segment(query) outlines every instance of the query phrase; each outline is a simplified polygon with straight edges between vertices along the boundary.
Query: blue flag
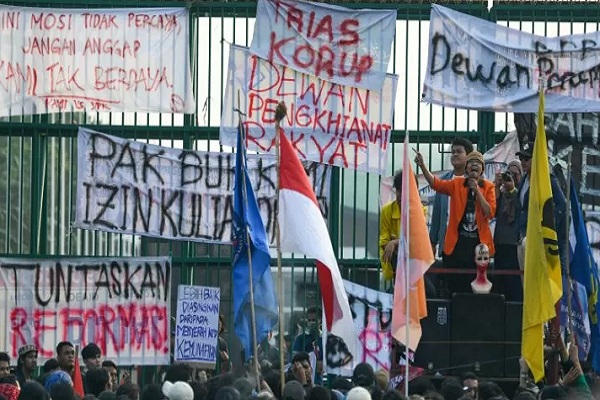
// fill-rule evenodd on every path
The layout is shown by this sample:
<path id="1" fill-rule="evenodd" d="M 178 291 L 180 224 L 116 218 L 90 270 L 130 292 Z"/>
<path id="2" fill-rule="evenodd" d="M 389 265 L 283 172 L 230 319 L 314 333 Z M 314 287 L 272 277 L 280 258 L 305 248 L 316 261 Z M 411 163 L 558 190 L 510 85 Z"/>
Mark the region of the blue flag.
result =
<path id="1" fill-rule="evenodd" d="M 232 234 L 233 250 L 233 286 L 234 330 L 244 348 L 246 360 L 250 359 L 253 354 L 253 336 L 251 312 L 248 246 L 250 247 L 252 266 L 254 297 L 254 303 L 256 322 L 256 339 L 258 344 L 264 340 L 277 322 L 278 318 L 278 303 L 272 279 L 270 267 L 270 258 L 266 231 L 260 215 L 258 206 L 248 173 L 246 165 L 246 149 L 243 131 L 240 125 L 238 129 L 238 137 L 235 172 Z M 247 236 L 247 231 L 250 238 L 248 243 Z"/>
<path id="2" fill-rule="evenodd" d="M 587 294 L 588 313 L 591 329 L 591 355 L 594 370 L 600 373 L 600 324 L 598 324 L 598 271 L 591 251 L 590 244 L 581 207 L 578 199 L 577 192 L 573 181 L 571 178 L 570 190 L 571 212 L 571 225 L 569 242 L 570 258 L 570 272 L 572 279 L 584 287 Z"/>

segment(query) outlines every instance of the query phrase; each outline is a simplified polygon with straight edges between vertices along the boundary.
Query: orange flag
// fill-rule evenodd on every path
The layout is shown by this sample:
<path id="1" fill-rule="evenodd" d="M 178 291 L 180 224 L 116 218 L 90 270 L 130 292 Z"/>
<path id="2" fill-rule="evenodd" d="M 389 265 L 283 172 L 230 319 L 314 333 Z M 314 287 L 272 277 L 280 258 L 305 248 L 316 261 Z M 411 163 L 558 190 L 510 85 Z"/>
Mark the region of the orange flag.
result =
<path id="1" fill-rule="evenodd" d="M 73 375 L 72 380 L 73 378 L 73 386 L 74 392 L 83 398 L 85 394 L 84 393 L 84 389 L 81 372 L 79 360 L 79 348 L 77 347 L 75 354 L 75 363 Z"/>
<path id="2" fill-rule="evenodd" d="M 401 214 L 398 255 L 394 292 L 394 303 L 392 321 L 392 333 L 393 337 L 412 351 L 416 350 L 422 334 L 420 320 L 427 317 L 427 311 L 424 280 L 424 275 L 435 259 L 430 245 L 426 222 L 414 174 L 409 157 L 408 131 L 404 143 L 404 152 L 401 202 L 400 206 Z"/>

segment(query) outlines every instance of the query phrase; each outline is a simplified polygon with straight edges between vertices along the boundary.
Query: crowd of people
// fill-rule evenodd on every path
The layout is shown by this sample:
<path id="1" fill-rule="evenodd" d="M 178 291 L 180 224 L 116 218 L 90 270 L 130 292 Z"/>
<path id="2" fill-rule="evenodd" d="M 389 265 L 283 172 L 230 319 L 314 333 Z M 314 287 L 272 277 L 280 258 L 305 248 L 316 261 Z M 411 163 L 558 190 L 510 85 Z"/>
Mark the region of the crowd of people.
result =
<path id="1" fill-rule="evenodd" d="M 37 361 L 38 352 L 35 346 L 29 345 L 20 348 L 16 368 L 11 368 L 11 360 L 7 353 L 0 353 L 0 400 L 183 400 L 406 400 L 402 385 L 390 377 L 390 372 L 383 369 L 375 371 L 369 363 L 359 363 L 355 368 L 351 377 L 329 376 L 327 381 L 318 383 L 310 355 L 305 351 L 293 351 L 290 359 L 286 354 L 282 386 L 278 351 L 259 353 L 259 373 L 257 377 L 252 359 L 246 364 L 235 365 L 228 371 L 212 370 L 197 374 L 186 364 L 174 363 L 168 367 L 156 382 L 148 382 L 139 386 L 127 379 L 117 382 L 117 365 L 103 358 L 97 344 L 88 344 L 81 352 L 82 363 L 81 374 L 84 391 L 84 397 L 77 395 L 74 388 L 75 349 L 70 342 L 62 342 L 57 345 L 56 358 L 48 359 L 38 374 Z M 577 347 L 572 345 L 568 352 L 564 346 L 560 349 L 566 374 L 559 385 L 550 385 L 540 388 L 532 385 L 523 376 L 519 388 L 513 393 L 505 393 L 497 383 L 481 380 L 473 373 L 465 373 L 459 378 L 450 377 L 442 381 L 435 381 L 426 376 L 419 376 L 411 380 L 408 385 L 409 400 L 531 400 L 594 399 L 592 391 L 597 389 L 598 384 L 591 375 L 585 374 L 577 356 Z"/>

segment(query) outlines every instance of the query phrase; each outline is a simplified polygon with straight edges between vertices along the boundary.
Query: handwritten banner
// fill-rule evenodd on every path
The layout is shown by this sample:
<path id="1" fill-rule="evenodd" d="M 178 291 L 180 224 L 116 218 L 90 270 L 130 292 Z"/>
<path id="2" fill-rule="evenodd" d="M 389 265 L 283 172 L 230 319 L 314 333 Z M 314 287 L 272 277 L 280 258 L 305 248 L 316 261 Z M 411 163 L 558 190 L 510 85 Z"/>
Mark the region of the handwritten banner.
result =
<path id="1" fill-rule="evenodd" d="M 246 113 L 245 122 L 249 150 L 270 153 L 275 151 L 275 107 L 281 100 L 288 106 L 288 113 L 282 124 L 300 158 L 337 166 L 381 174 L 386 172 L 387 164 L 387 152 L 391 133 L 397 82 L 397 76 L 388 75 L 380 92 L 339 85 L 295 71 L 287 67 L 271 63 L 251 54 L 246 47 L 231 46 L 229 58 L 229 68 L 220 129 L 220 140 L 223 145 L 234 146 L 237 139 L 238 114 L 233 110 L 238 107 L 238 96 L 242 94 L 239 107 Z"/>
<path id="2" fill-rule="evenodd" d="M 362 362 L 368 363 L 376 370 L 380 369 L 391 370 L 391 358 L 392 340 L 390 331 L 391 315 L 393 304 L 393 295 L 381 292 L 344 280 L 344 286 L 347 292 L 354 322 L 355 330 L 358 339 L 356 349 L 344 349 L 345 343 L 340 343 L 335 336 L 329 335 L 327 340 L 325 356 L 328 374 L 351 376 L 356 365 Z"/>
<path id="3" fill-rule="evenodd" d="M 107 135 L 80 127 L 78 137 L 77 200 L 75 226 L 86 229 L 93 229 L 118 233 L 137 234 L 157 238 L 217 243 L 230 243 L 233 209 L 233 196 L 235 153 L 202 152 L 162 147 Z M 262 217 L 271 243 L 275 243 L 277 170 L 274 156 L 248 155 L 248 167 Z M 310 162 L 305 166 L 324 217 L 328 214 L 331 167 Z"/>
<path id="4" fill-rule="evenodd" d="M 50 112 L 79 111 L 155 112 L 174 113 L 195 113 L 195 105 L 190 74 L 188 13 L 185 8 L 95 9 L 58 9 L 14 7 L 1 5 L 0 10 L 0 116 L 39 114 Z"/>
<path id="5" fill-rule="evenodd" d="M 119 365 L 157 365 L 169 363 L 170 329 L 170 294 L 171 264 L 169 258 L 69 258 L 52 260 L 12 258 L 0 258 L 0 297 L 3 305 L 0 309 L 0 317 L 10 329 L 0 330 L 0 344 L 12 358 L 18 358 L 18 348 L 27 344 L 34 344 L 42 361 L 55 356 L 55 347 L 58 342 L 67 340 L 82 347 L 89 343 L 95 343 L 101 348 L 103 356 L 114 361 Z"/>
<path id="6" fill-rule="evenodd" d="M 492 111 L 533 113 L 537 111 L 538 103 L 539 75 L 547 81 L 546 112 L 559 112 L 600 111 L 600 32 L 564 36 L 548 38 L 523 32 L 464 14 L 442 6 L 432 4 L 430 26 L 428 61 L 423 91 L 423 101 L 450 107 Z"/>
<path id="7" fill-rule="evenodd" d="M 180 285 L 178 288 L 175 345 L 174 357 L 176 362 L 180 361 L 206 364 L 209 367 L 215 367 L 218 351 L 220 292 L 220 288 L 198 286 Z"/>
<path id="8" fill-rule="evenodd" d="M 310 2 L 299 0 L 290 1 L 274 0 L 258 0 L 257 17 L 250 52 L 270 62 L 288 67 L 294 70 L 342 85 L 378 91 L 383 87 L 391 54 L 397 12 L 393 10 L 382 10 L 368 9 L 354 10 L 336 5 Z"/>

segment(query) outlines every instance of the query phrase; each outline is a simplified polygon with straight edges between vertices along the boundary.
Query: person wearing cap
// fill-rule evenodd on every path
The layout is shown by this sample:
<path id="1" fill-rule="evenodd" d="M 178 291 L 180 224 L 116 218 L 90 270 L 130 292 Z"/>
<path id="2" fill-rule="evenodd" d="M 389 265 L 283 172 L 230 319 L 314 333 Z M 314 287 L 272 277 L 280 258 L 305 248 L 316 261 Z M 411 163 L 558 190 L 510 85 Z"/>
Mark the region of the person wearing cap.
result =
<path id="1" fill-rule="evenodd" d="M 476 246 L 480 243 L 486 244 L 492 257 L 495 250 L 489 221 L 494 217 L 496 210 L 496 202 L 495 187 L 493 183 L 483 178 L 484 166 L 483 155 L 477 151 L 473 151 L 466 157 L 466 176 L 448 180 L 442 180 L 430 173 L 421 155 L 418 151 L 414 161 L 422 169 L 424 176 L 434 191 L 450 196 L 450 205 L 449 218 L 442 255 L 442 263 L 445 268 L 459 268 L 476 269 L 475 259 L 474 255 Z M 470 282 L 473 277 L 462 274 L 449 274 L 447 279 L 450 292 L 472 292 Z"/>
<path id="2" fill-rule="evenodd" d="M 27 381 L 32 380 L 33 373 L 37 367 L 37 361 L 38 351 L 36 346 L 32 345 L 26 345 L 19 348 L 18 352 L 18 356 L 17 367 L 15 373 L 15 375 L 20 385 L 23 386 Z"/>
<path id="3" fill-rule="evenodd" d="M 518 259 L 521 270 L 524 268 L 524 256 L 525 240 L 528 216 L 530 177 L 531 172 L 534 143 L 526 143 L 523 148 L 515 154 L 520 160 L 523 172 L 523 176 L 518 188 L 521 207 L 521 211 L 517 222 L 519 243 L 518 254 Z M 566 229 L 566 199 L 557 178 L 551 172 L 550 179 L 554 209 L 554 221 L 557 234 L 561 266 L 564 268 L 566 257 L 567 240 L 565 231 Z"/>

